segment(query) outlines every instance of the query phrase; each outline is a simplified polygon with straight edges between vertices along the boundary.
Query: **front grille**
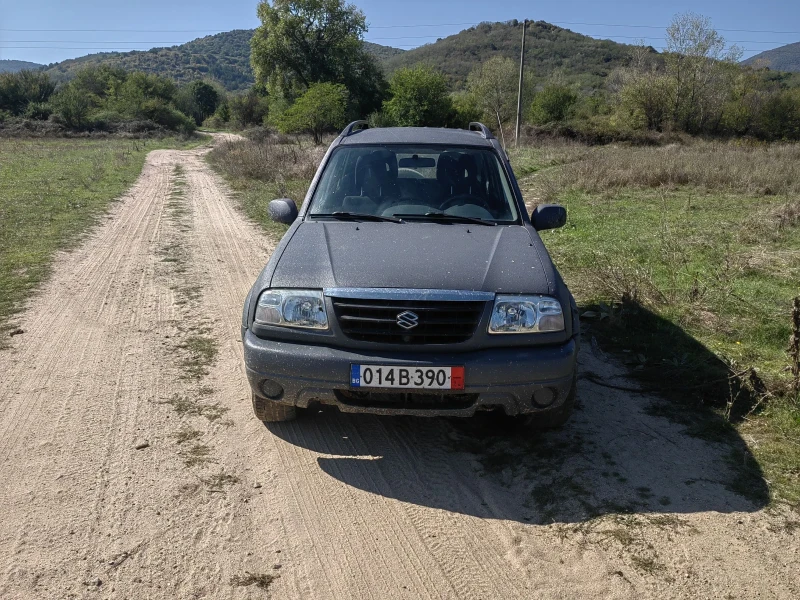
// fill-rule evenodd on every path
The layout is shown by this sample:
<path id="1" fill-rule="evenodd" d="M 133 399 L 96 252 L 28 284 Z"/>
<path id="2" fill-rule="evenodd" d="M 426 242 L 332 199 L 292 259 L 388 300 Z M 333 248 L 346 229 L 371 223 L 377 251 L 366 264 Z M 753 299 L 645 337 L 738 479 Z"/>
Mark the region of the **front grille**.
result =
<path id="1" fill-rule="evenodd" d="M 479 394 L 451 393 L 420 393 L 398 392 L 368 392 L 348 390 L 336 390 L 335 393 L 339 401 L 347 405 L 363 407 L 395 409 L 428 409 L 438 410 L 470 408 L 478 400 Z"/>
<path id="2" fill-rule="evenodd" d="M 334 311 L 341 329 L 346 336 L 353 340 L 397 344 L 447 344 L 464 342 L 472 337 L 480 320 L 485 305 L 484 301 L 435 301 L 332 298 Z M 410 329 L 405 329 L 398 324 L 398 315 L 410 310 L 418 316 L 418 324 Z"/>

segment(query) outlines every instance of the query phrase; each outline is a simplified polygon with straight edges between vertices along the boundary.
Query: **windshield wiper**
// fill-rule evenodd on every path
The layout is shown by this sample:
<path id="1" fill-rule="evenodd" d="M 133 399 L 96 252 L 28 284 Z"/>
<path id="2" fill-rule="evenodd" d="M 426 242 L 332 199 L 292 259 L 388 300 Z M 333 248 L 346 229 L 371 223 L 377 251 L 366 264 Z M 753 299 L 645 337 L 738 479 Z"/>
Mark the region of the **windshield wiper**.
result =
<path id="1" fill-rule="evenodd" d="M 402 223 L 403 221 L 399 218 L 386 216 L 362 213 L 357 213 L 338 211 L 331 213 L 317 213 L 309 215 L 311 217 L 315 217 L 332 218 L 342 220 L 360 220 L 364 221 L 387 222 Z"/>
<path id="2" fill-rule="evenodd" d="M 457 223 L 471 223 L 489 226 L 497 226 L 496 222 L 473 217 L 454 215 L 438 212 L 429 212 L 424 214 L 395 214 L 394 216 L 403 219 L 426 219 Z"/>

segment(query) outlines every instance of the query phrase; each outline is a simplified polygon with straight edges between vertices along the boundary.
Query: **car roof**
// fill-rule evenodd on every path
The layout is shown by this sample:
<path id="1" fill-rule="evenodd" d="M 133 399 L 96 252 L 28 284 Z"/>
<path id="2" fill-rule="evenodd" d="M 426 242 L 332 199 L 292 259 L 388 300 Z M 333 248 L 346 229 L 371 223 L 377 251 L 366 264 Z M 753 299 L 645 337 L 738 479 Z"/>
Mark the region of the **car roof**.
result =
<path id="1" fill-rule="evenodd" d="M 419 127 L 389 127 L 387 128 L 372 128 L 354 131 L 349 135 L 341 138 L 340 145 L 373 145 L 396 144 L 438 144 L 452 146 L 461 146 L 492 147 L 492 141 L 483 137 L 480 132 L 458 129 Z"/>

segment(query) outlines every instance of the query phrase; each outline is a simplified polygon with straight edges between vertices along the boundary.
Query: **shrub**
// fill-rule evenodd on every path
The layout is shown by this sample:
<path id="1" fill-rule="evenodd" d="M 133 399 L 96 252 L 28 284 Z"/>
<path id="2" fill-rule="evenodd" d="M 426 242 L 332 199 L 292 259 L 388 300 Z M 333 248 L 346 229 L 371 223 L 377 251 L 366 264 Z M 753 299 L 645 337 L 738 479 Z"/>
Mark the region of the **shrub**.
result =
<path id="1" fill-rule="evenodd" d="M 457 94 L 452 95 L 453 111 L 453 115 L 451 119 L 451 124 L 456 127 L 467 128 L 469 123 L 480 121 L 483 117 L 483 112 L 472 95 L 468 93 L 461 92 Z"/>
<path id="2" fill-rule="evenodd" d="M 196 125 L 193 119 L 160 100 L 151 100 L 146 102 L 142 106 L 142 112 L 146 117 L 162 127 L 188 135 L 192 133 L 196 130 Z"/>
<path id="3" fill-rule="evenodd" d="M 245 94 L 230 97 L 228 101 L 228 108 L 230 115 L 230 121 L 237 127 L 242 129 L 252 125 L 261 125 L 266 117 L 270 113 L 270 109 L 267 98 L 259 95 L 255 90 L 252 89 Z"/>
<path id="4" fill-rule="evenodd" d="M 86 94 L 72 85 L 68 85 L 60 90 L 54 97 L 53 102 L 54 111 L 62 123 L 68 127 L 75 129 L 80 129 L 86 125 L 90 108 L 89 101 Z"/>
<path id="5" fill-rule="evenodd" d="M 50 104 L 43 102 L 30 102 L 27 106 L 24 113 L 25 118 L 37 120 L 48 120 L 53 111 L 52 107 Z"/>
<path id="6" fill-rule="evenodd" d="M 46 103 L 55 91 L 55 85 L 47 74 L 33 71 L 22 71 L 15 73 L 0 73 L 0 110 L 4 110 L 15 116 L 23 115 L 30 103 Z"/>
<path id="7" fill-rule="evenodd" d="M 551 84 L 546 87 L 535 95 L 529 113 L 529 118 L 530 122 L 536 125 L 543 125 L 551 123 L 556 123 L 565 121 L 569 114 L 571 107 L 577 103 L 578 98 L 577 94 L 567 87 L 559 84 Z"/>
<path id="8" fill-rule="evenodd" d="M 391 99 L 384 103 L 384 112 L 399 126 L 446 126 L 452 121 L 454 109 L 449 93 L 447 81 L 444 75 L 430 67 L 419 66 L 412 68 L 403 68 L 394 73 L 390 81 L 390 89 Z"/>
<path id="9" fill-rule="evenodd" d="M 342 84 L 320 83 L 312 84 L 309 88 L 290 108 L 285 111 L 278 122 L 279 130 L 283 133 L 311 133 L 315 143 L 320 144 L 324 132 L 342 128 L 345 124 L 347 103 L 349 94 L 346 88 Z"/>

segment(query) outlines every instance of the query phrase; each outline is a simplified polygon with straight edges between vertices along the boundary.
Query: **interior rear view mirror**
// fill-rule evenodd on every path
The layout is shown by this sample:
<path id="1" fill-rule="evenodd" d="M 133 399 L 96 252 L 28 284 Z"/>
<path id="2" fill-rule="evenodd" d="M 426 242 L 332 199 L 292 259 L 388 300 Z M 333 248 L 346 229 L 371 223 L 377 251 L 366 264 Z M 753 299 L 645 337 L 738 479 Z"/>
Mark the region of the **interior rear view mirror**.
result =
<path id="1" fill-rule="evenodd" d="M 412 157 L 403 158 L 398 161 L 399 168 L 430 168 L 436 166 L 436 161 L 430 157 L 420 157 L 415 155 Z"/>

